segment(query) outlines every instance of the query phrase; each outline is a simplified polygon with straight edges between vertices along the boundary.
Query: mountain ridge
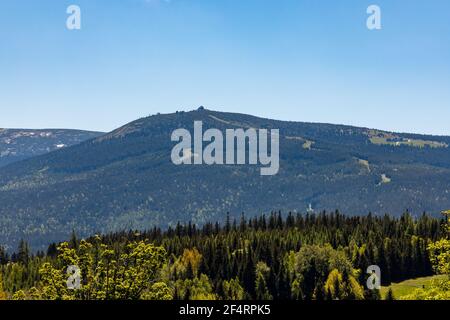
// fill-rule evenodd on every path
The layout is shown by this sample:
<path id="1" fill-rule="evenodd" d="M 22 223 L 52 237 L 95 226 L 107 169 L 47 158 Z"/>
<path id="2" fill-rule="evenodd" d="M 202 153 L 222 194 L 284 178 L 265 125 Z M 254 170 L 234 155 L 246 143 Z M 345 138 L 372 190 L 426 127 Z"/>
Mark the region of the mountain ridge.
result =
<path id="1" fill-rule="evenodd" d="M 399 215 L 408 209 L 416 215 L 426 211 L 435 215 L 450 206 L 450 137 L 396 133 L 352 126 L 273 120 L 243 114 L 219 112 L 201 108 L 195 111 L 160 114 L 135 120 L 109 133 L 60 150 L 12 164 L 0 170 L 0 242 L 13 247 L 23 237 L 39 248 L 49 242 L 64 239 L 74 230 L 81 236 L 124 229 L 142 229 L 154 226 L 167 227 L 181 221 L 190 221 L 200 224 L 210 221 L 223 221 L 226 213 L 237 216 L 244 212 L 249 216 L 276 210 L 302 212 L 310 205 L 317 211 L 338 209 L 344 213 L 353 215 L 366 213 Z M 276 176 L 264 177 L 259 176 L 259 166 L 243 165 L 199 165 L 175 166 L 170 160 L 170 152 L 175 143 L 170 140 L 170 133 L 177 128 L 185 128 L 191 131 L 195 120 L 202 121 L 205 129 L 249 128 L 280 129 L 280 171 Z"/>
<path id="2" fill-rule="evenodd" d="M 74 145 L 86 140 L 91 139 L 103 134 L 102 132 L 90 131 L 71 129 L 31 129 L 9 128 L 0 128 L 0 167 L 22 160 L 53 151 L 62 148 Z"/>

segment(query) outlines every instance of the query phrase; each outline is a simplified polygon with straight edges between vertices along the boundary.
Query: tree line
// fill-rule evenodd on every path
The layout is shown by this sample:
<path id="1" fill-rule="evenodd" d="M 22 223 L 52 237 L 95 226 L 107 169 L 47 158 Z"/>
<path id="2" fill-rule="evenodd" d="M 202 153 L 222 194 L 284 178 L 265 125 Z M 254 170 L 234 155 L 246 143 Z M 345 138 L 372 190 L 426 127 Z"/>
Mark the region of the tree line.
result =
<path id="1" fill-rule="evenodd" d="M 289 299 L 308 300 L 347 299 L 381 299 L 379 290 L 368 289 L 366 283 L 371 274 L 366 273 L 368 266 L 377 265 L 381 272 L 379 279 L 383 285 L 408 279 L 445 272 L 445 267 L 437 268 L 450 250 L 447 245 L 448 232 L 445 219 L 438 219 L 424 214 L 416 218 L 407 212 L 397 218 L 389 216 L 345 216 L 337 211 L 332 213 L 283 215 L 279 212 L 248 218 L 232 219 L 227 215 L 224 223 L 208 223 L 200 227 L 193 224 L 178 224 L 165 230 L 155 228 L 145 231 L 126 231 L 78 239 L 75 232 L 68 242 L 50 244 L 46 252 L 32 253 L 26 242 L 22 240 L 16 252 L 10 255 L 0 248 L 0 298 L 27 299 L 201 299 Z M 76 266 L 77 274 L 68 273 L 69 266 Z M 71 287 L 78 280 L 79 287 Z"/>

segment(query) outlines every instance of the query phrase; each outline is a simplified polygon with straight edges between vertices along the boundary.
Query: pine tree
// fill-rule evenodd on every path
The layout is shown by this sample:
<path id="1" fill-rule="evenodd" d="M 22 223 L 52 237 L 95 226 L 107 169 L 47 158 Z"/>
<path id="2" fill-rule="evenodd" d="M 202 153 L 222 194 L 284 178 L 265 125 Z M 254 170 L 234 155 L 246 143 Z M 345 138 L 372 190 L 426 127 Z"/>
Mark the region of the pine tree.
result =
<path id="1" fill-rule="evenodd" d="M 392 288 L 389 288 L 389 289 L 385 297 L 385 300 L 391 300 L 389 301 L 395 300 L 395 299 Z"/>
<path id="2" fill-rule="evenodd" d="M 0 300 L 6 300 L 7 296 L 5 292 L 4 293 L 3 284 L 3 278 L 1 272 L 0 273 Z"/>

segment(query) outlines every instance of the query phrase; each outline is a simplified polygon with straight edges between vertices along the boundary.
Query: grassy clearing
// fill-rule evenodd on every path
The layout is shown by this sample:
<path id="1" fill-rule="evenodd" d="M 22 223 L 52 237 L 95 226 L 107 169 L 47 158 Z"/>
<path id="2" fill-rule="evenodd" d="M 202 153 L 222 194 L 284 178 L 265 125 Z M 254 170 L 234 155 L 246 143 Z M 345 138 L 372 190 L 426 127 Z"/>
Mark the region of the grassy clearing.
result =
<path id="1" fill-rule="evenodd" d="M 381 295 L 383 299 L 386 295 L 390 287 L 392 289 L 395 299 L 397 299 L 403 296 L 410 294 L 415 290 L 423 287 L 427 287 L 433 279 L 443 279 L 447 275 L 438 275 L 434 276 L 424 277 L 419 278 L 406 280 L 402 282 L 398 283 L 394 283 L 389 286 L 385 286 L 381 287 Z"/>

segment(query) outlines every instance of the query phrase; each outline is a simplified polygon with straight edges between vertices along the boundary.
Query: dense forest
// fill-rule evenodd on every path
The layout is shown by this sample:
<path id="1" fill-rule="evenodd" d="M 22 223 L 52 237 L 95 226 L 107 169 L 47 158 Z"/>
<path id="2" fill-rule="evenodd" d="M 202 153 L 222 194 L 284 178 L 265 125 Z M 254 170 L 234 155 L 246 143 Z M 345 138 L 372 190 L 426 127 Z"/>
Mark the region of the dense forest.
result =
<path id="1" fill-rule="evenodd" d="M 0 299 L 147 299 L 151 300 L 170 299 L 225 299 L 229 300 L 250 299 L 287 299 L 310 300 L 349 299 L 393 299 L 392 295 L 381 297 L 378 289 L 370 290 L 366 284 L 370 274 L 366 273 L 367 266 L 379 265 L 381 284 L 386 285 L 396 281 L 439 273 L 450 274 L 450 250 L 448 218 L 438 219 L 424 214 L 417 219 L 406 213 L 397 218 L 388 216 L 345 216 L 338 212 L 315 214 L 283 214 L 275 212 L 270 214 L 248 219 L 243 215 L 238 220 L 227 217 L 224 223 L 210 223 L 199 227 L 190 223 L 163 230 L 156 228 L 143 232 L 132 231 L 98 235 L 82 240 L 75 235 L 67 242 L 49 245 L 47 252 L 31 253 L 27 243 L 22 241 L 15 253 L 9 254 L 0 248 Z M 450 299 L 450 277 L 426 289 L 420 289 L 410 298 L 431 299 Z"/>

